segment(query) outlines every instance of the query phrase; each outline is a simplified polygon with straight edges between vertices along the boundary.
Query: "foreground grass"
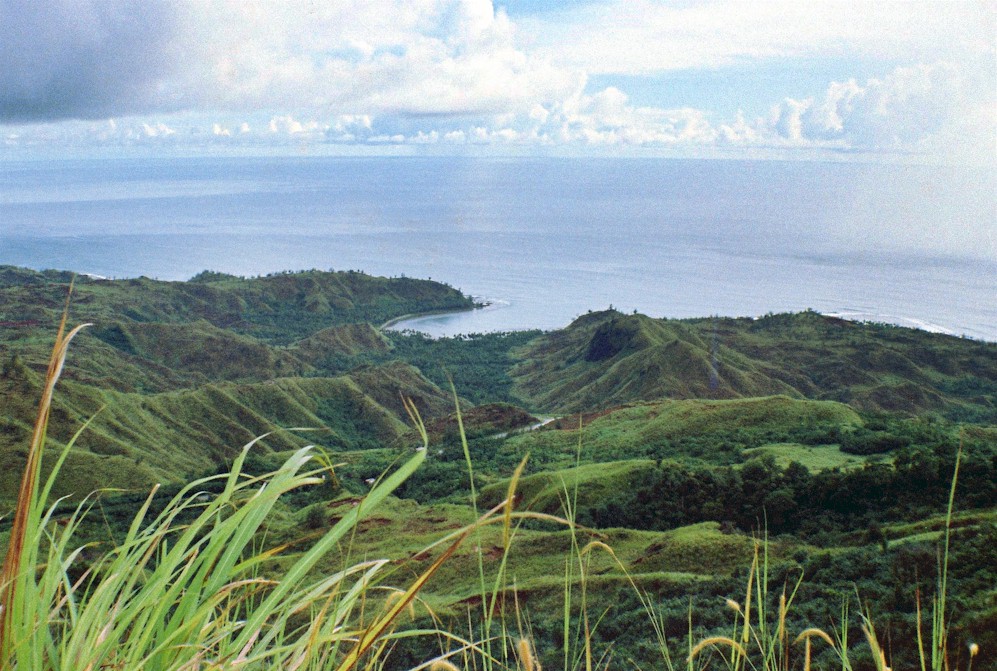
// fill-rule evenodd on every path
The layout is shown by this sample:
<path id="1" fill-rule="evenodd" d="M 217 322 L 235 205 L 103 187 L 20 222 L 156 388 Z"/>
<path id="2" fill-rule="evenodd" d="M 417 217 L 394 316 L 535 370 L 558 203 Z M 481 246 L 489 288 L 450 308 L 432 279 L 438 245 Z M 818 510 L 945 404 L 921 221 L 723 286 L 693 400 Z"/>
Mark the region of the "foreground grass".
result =
<path id="1" fill-rule="evenodd" d="M 530 531 L 520 525 L 530 519 L 560 526 L 558 574 L 523 575 L 523 588 L 559 596 L 562 614 L 557 659 L 564 670 L 626 667 L 630 664 L 592 646 L 604 614 L 593 595 L 608 582 L 631 590 L 643 607 L 646 639 L 659 653 L 662 669 L 810 669 L 816 645 L 826 646 L 837 669 L 888 668 L 887 654 L 868 610 L 858 608 L 858 621 L 866 643 L 866 663 L 853 658 L 847 603 L 837 629 L 806 628 L 790 632 L 789 619 L 802 578 L 770 594 L 770 543 L 723 539 L 710 524 L 676 532 L 655 556 L 661 563 L 648 569 L 661 575 L 693 567 L 705 537 L 725 556 L 746 554 L 751 565 L 743 598 L 729 600 L 732 617 L 729 635 L 694 637 L 691 622 L 686 640 L 669 639 L 650 595 L 634 579 L 612 545 L 575 523 L 580 490 L 590 480 L 577 464 L 574 477 L 559 482 L 564 516 L 512 511 L 525 459 L 490 509 L 477 512 L 478 496 L 472 485 L 473 516 L 458 528 L 422 546 L 407 563 L 355 554 L 353 540 L 368 517 L 426 460 L 425 444 L 351 506 L 304 551 L 261 546 L 260 535 L 282 496 L 300 488 L 318 484 L 329 469 L 307 447 L 292 452 L 278 469 L 261 476 L 247 475 L 243 467 L 253 442 L 241 451 L 227 473 L 197 480 L 183 487 L 160 512 L 151 513 L 152 493 L 136 514 L 123 540 L 109 547 L 78 545 L 75 536 L 91 507 L 87 500 L 67 516 L 49 501 L 55 475 L 75 441 L 70 440 L 43 482 L 40 469 L 53 393 L 74 331 L 59 331 L 46 379 L 0 581 L 0 669 L 311 669 L 396 668 L 390 655 L 395 645 L 420 636 L 434 641 L 435 651 L 407 668 L 538 669 L 538 636 L 518 602 L 517 545 Z M 464 562 L 469 623 L 463 631 L 434 624 L 421 629 L 401 626 L 402 616 L 413 611 L 422 587 L 448 562 Z M 946 599 L 950 532 L 956 482 L 953 478 L 940 558 L 938 589 L 916 634 L 922 670 L 953 669 Z M 333 552 L 343 558 L 336 570 L 313 571 Z M 470 554 L 457 553 L 464 542 L 475 546 Z M 966 667 L 972 663 L 972 650 L 963 656 Z M 473 468 L 465 441 L 468 471 Z M 548 490 L 559 483 L 542 482 Z"/>
<path id="2" fill-rule="evenodd" d="M 353 531 L 363 515 L 382 501 L 424 461 L 425 448 L 419 450 L 377 486 L 306 552 L 295 558 L 278 581 L 265 577 L 265 566 L 275 553 L 255 551 L 259 530 L 283 493 L 318 482 L 321 469 L 308 469 L 312 456 L 306 447 L 294 453 L 278 470 L 263 477 L 244 477 L 241 469 L 252 442 L 242 451 L 227 474 L 191 482 L 154 519 L 146 519 L 152 494 L 138 511 L 124 541 L 93 559 L 80 575 L 81 557 L 92 548 L 72 546 L 74 534 L 88 510 L 86 502 L 67 518 L 53 519 L 54 508 L 47 503 L 58 465 L 44 484 L 39 475 L 52 396 L 70 341 L 79 328 L 64 336 L 61 327 L 49 368 L 0 582 L 0 667 L 15 669 L 109 669 L 290 668 L 351 668 L 374 647 L 391 638 L 394 618 L 414 598 L 414 589 L 376 609 L 367 606 L 388 560 L 364 560 L 318 579 L 305 579 L 318 560 Z M 217 495 L 204 495 L 204 489 L 215 478 L 225 483 Z"/>

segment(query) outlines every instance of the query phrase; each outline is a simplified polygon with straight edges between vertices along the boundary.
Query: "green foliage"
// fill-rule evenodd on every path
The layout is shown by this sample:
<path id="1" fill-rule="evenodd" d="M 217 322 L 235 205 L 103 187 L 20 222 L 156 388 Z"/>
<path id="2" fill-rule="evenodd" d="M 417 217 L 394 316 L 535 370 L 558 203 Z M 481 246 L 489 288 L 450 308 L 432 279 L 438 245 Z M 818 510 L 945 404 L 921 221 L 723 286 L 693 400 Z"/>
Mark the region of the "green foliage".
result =
<path id="1" fill-rule="evenodd" d="M 56 494 L 82 496 L 101 487 L 145 488 L 155 482 L 174 482 L 229 463 L 236 455 L 230 446 L 231 438 L 246 440 L 282 428 L 305 427 L 320 429 L 301 435 L 277 430 L 260 449 L 290 450 L 311 442 L 329 448 L 348 450 L 389 444 L 409 434 L 398 390 L 407 390 L 427 417 L 440 414 L 450 408 L 447 396 L 411 368 L 397 363 L 334 378 L 287 378 L 268 383 L 238 384 L 230 383 L 210 384 L 195 390 L 158 394 L 133 394 L 102 390 L 70 381 L 63 382 L 63 393 L 55 399 L 50 433 L 52 445 L 63 446 L 79 424 L 96 414 L 90 430 L 77 442 L 56 485 Z M 0 449 L 0 496 L 11 502 L 24 458 L 15 447 L 31 423 L 33 386 L 29 393 L 10 395 L 18 404 L 6 406 L 0 420 Z"/>
<path id="2" fill-rule="evenodd" d="M 631 528 L 666 529 L 708 520 L 731 522 L 746 532 L 764 525 L 774 533 L 793 533 L 822 542 L 834 534 L 862 528 L 872 522 L 912 521 L 944 504 L 953 466 L 953 445 L 946 450 L 933 453 L 923 449 L 904 453 L 895 464 L 873 463 L 847 470 L 831 469 L 812 473 L 795 463 L 780 468 L 770 456 L 752 459 L 739 467 L 693 467 L 681 462 L 664 462 L 655 470 L 644 469 L 625 486 L 618 488 L 614 494 L 603 493 L 599 503 L 580 509 L 579 516 L 585 523 L 600 527 L 626 526 Z M 987 507 L 995 501 L 997 476 L 993 461 L 995 452 L 991 449 L 967 453 L 962 470 L 959 498 L 969 507 Z"/>
<path id="3" fill-rule="evenodd" d="M 512 374 L 515 393 L 544 412 L 589 411 L 625 403 L 663 398 L 733 398 L 774 395 L 845 401 L 858 410 L 912 413 L 938 411 L 953 419 L 997 422 L 997 343 L 979 342 L 896 327 L 848 322 L 810 312 L 770 316 L 756 320 L 720 318 L 684 320 L 664 320 L 609 311 L 585 315 L 563 330 L 541 336 L 522 351 Z"/>
<path id="4" fill-rule="evenodd" d="M 432 338 L 419 333 L 408 332 L 402 333 L 392 332 L 388 334 L 394 348 L 391 354 L 419 368 L 430 379 L 443 388 L 447 387 L 451 378 L 459 395 L 474 404 L 493 402 L 522 403 L 513 391 L 513 381 L 509 373 L 517 359 L 516 350 L 540 335 L 539 331 L 474 334 L 463 336 Z"/>
<path id="5" fill-rule="evenodd" d="M 871 431 L 865 427 L 843 433 L 841 437 L 841 451 L 859 455 L 867 455 L 889 453 L 910 445 L 910 440 L 904 436 L 900 436 L 884 431 Z"/>
<path id="6" fill-rule="evenodd" d="M 92 321 L 100 326 L 112 322 L 188 324 L 200 321 L 274 344 L 288 344 L 329 326 L 363 322 L 380 323 L 410 312 L 473 308 L 473 301 L 451 287 L 435 282 L 415 279 L 375 277 L 356 272 L 312 272 L 284 273 L 249 279 L 203 273 L 191 282 L 164 282 L 143 278 L 123 280 L 78 279 L 73 307 L 76 318 Z M 19 323 L 36 318 L 46 328 L 55 323 L 62 306 L 70 274 L 32 271 L 0 266 L 0 321 Z"/>

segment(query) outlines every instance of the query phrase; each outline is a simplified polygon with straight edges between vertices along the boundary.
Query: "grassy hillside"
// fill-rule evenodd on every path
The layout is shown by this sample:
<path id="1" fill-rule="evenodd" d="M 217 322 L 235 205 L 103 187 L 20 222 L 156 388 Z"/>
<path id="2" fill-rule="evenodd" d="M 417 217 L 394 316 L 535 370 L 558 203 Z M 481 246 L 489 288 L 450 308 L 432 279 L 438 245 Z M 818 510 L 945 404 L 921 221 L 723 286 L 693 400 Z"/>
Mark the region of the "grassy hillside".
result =
<path id="1" fill-rule="evenodd" d="M 113 281 L 76 277 L 70 318 L 95 324 L 76 343 L 86 354 L 69 363 L 68 376 L 90 384 L 126 391 L 161 391 L 195 386 L 211 381 L 261 381 L 277 377 L 343 372 L 343 361 L 385 352 L 389 345 L 370 326 L 407 313 L 445 309 L 471 309 L 474 303 L 455 289 L 439 283 L 414 279 L 373 277 L 357 272 L 309 271 L 246 279 L 206 272 L 187 282 L 162 282 L 143 278 Z M 0 265 L 0 362 L 15 356 L 38 371 L 42 371 L 49 341 L 65 305 L 71 274 L 62 272 L 29 270 Z"/>
<path id="2" fill-rule="evenodd" d="M 446 414 L 452 410 L 451 398 L 414 368 L 387 356 L 392 345 L 369 324 L 411 312 L 471 307 L 471 301 L 450 287 L 427 281 L 371 277 L 363 274 L 312 271 L 247 279 L 205 272 L 188 282 L 160 282 L 145 278 L 112 281 L 77 277 L 70 310 L 73 321 L 94 323 L 74 342 L 74 354 L 64 374 L 64 390 L 54 406 L 50 432 L 54 444 L 62 444 L 86 419 L 96 418 L 71 455 L 58 492 L 82 495 L 97 487 L 146 488 L 151 482 L 176 480 L 225 465 L 236 447 L 257 435 L 282 427 L 326 428 L 307 439 L 328 448 L 355 449 L 392 443 L 408 430 L 401 395 L 407 395 L 427 418 Z M 0 499 L 11 499 L 24 454 L 19 449 L 30 430 L 52 335 L 65 303 L 71 275 L 0 266 L 0 459 L 6 468 L 0 478 Z M 302 444 L 305 439 L 283 432 L 271 437 L 267 444 L 278 450 Z M 359 360 L 378 360 L 378 365 L 358 366 Z"/>
<path id="3" fill-rule="evenodd" d="M 519 361 L 511 372 L 515 391 L 525 401 L 547 412 L 575 412 L 658 398 L 740 398 L 775 394 L 845 402 L 860 410 L 910 413 L 939 412 L 951 417 L 997 422 L 997 343 L 980 342 L 884 325 L 858 324 L 809 312 L 748 319 L 663 320 L 609 311 L 585 315 L 563 330 L 543 335 L 517 353 Z"/>
<path id="4" fill-rule="evenodd" d="M 217 327 L 277 344 L 287 344 L 330 326 L 363 322 L 377 324 L 411 312 L 473 308 L 473 301 L 449 286 L 427 280 L 376 277 L 357 272 L 310 271 L 246 278 L 205 272 L 186 282 L 165 282 L 145 278 L 114 280 L 77 277 L 73 309 L 74 319 L 93 322 L 188 323 L 204 320 Z M 72 277 L 69 273 L 50 271 L 40 272 L 0 265 L 0 321 L 12 329 L 18 324 L 54 326 L 65 300 L 67 286 Z"/>
<path id="5" fill-rule="evenodd" d="M 50 436 L 54 448 L 64 444 L 83 423 L 93 417 L 91 427 L 79 438 L 56 492 L 81 496 L 103 486 L 144 490 L 156 482 L 173 481 L 222 467 L 235 457 L 237 447 L 264 433 L 276 432 L 262 443 L 260 450 L 284 450 L 310 443 L 334 450 L 350 450 L 390 445 L 409 433 L 408 419 L 398 392 L 402 389 L 427 418 L 451 412 L 453 400 L 409 365 L 394 363 L 329 378 L 280 378 L 258 383 L 211 383 L 193 389 L 149 394 L 125 393 L 64 380 L 53 409 Z M 0 500 L 12 501 L 24 462 L 24 445 L 34 418 L 34 401 L 40 394 L 40 378 L 25 368 L 0 376 L 0 395 L 5 399 L 0 421 Z M 301 435 L 279 430 L 296 427 L 318 429 Z"/>
<path id="6" fill-rule="evenodd" d="M 833 402 L 774 397 L 717 401 L 689 400 L 669 400 L 628 405 L 579 416 L 566 416 L 535 432 L 511 437 L 502 449 L 519 453 L 532 452 L 547 463 L 566 466 L 575 459 L 579 441 L 584 441 L 586 459 L 594 461 L 647 458 L 659 459 L 677 457 L 696 459 L 715 464 L 738 463 L 744 459 L 742 451 L 779 441 L 803 441 L 812 445 L 835 444 L 842 431 L 850 432 L 864 423 L 859 415 L 848 406 Z"/>

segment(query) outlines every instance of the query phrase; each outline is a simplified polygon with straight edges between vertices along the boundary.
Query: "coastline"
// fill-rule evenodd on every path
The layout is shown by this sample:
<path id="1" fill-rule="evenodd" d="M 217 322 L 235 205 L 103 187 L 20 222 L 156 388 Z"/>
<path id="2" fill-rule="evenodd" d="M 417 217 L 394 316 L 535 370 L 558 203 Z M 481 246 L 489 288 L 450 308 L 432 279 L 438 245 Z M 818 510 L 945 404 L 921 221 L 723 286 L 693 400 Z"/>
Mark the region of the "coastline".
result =
<path id="1" fill-rule="evenodd" d="M 488 307 L 492 304 L 488 301 L 481 303 L 475 303 L 474 307 L 455 309 L 446 309 L 434 310 L 423 312 L 408 313 L 391 319 L 375 328 L 379 331 L 392 329 L 398 324 L 406 321 L 433 316 L 455 314 L 470 312 Z"/>

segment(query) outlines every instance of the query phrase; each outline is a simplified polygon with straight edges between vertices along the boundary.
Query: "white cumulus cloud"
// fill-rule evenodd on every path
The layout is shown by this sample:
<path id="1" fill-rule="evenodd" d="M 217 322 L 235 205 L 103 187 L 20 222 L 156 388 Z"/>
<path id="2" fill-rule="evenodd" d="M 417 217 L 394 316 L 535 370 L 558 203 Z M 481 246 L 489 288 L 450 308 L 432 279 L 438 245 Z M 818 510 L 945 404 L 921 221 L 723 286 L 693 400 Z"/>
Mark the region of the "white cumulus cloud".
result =
<path id="1" fill-rule="evenodd" d="M 495 10 L 490 0 L 428 0 L 406 3 L 382 0 L 317 3 L 300 0 L 248 3 L 232 0 L 215 0 L 197 4 L 197 26 L 204 33 L 188 89 L 205 104 L 223 108 L 268 107 L 340 114 L 455 114 L 490 113 L 531 105 L 537 101 L 558 99 L 575 88 L 580 75 L 531 56 L 517 45 L 515 28 L 503 10 Z"/>
<path id="2" fill-rule="evenodd" d="M 142 123 L 142 131 L 146 136 L 151 138 L 158 137 L 168 137 L 177 133 L 174 129 L 161 122 L 153 125 L 146 123 Z"/>
<path id="3" fill-rule="evenodd" d="M 972 99 L 957 68 L 950 63 L 942 63 L 901 67 L 881 78 L 873 78 L 861 83 L 856 81 L 832 82 L 821 96 L 798 100 L 788 99 L 774 108 L 767 128 L 776 138 L 792 143 L 823 143 L 870 150 L 881 149 L 914 151 L 937 146 L 936 141 L 940 134 L 949 133 L 952 126 L 961 126 L 971 141 L 993 144 L 997 116 L 967 124 L 966 111 L 980 106 L 985 101 Z"/>
<path id="4" fill-rule="evenodd" d="M 551 110 L 544 110 L 544 115 L 531 112 L 530 118 L 537 122 L 534 135 L 551 138 L 561 142 L 579 142 L 596 145 L 625 145 L 638 146 L 655 145 L 668 146 L 680 143 L 701 144 L 712 142 L 717 135 L 702 111 L 688 108 L 672 109 L 633 105 L 626 94 L 618 88 L 608 87 L 592 95 L 577 95 Z"/>

